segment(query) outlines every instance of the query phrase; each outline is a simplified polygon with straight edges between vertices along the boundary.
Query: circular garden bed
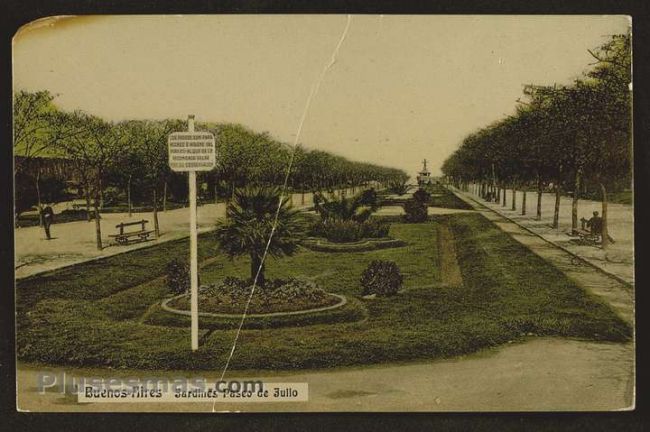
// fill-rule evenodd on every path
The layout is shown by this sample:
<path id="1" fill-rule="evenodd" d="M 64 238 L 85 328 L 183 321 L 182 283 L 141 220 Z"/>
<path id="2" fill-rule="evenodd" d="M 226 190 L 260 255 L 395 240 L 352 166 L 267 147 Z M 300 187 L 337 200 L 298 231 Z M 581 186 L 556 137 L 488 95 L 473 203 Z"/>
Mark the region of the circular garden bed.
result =
<path id="1" fill-rule="evenodd" d="M 322 252 L 360 252 L 369 251 L 406 246 L 407 243 L 399 239 L 385 238 L 373 238 L 363 239 L 358 241 L 341 243 L 337 242 L 331 242 L 324 238 L 312 237 L 305 239 L 302 243 L 303 246 L 311 250 Z"/>
<path id="2" fill-rule="evenodd" d="M 239 325 L 242 315 L 248 304 L 244 328 L 261 328 L 338 322 L 359 320 L 365 318 L 365 310 L 357 300 L 349 301 L 345 296 L 328 293 L 321 289 L 312 280 L 292 278 L 285 280 L 267 281 L 264 287 L 256 287 L 251 297 L 251 282 L 235 278 L 227 278 L 219 283 L 201 287 L 198 300 L 202 327 L 211 328 L 234 328 Z M 149 323 L 161 325 L 186 326 L 190 318 L 190 295 L 186 293 L 165 299 L 162 303 L 151 308 L 144 320 Z"/>

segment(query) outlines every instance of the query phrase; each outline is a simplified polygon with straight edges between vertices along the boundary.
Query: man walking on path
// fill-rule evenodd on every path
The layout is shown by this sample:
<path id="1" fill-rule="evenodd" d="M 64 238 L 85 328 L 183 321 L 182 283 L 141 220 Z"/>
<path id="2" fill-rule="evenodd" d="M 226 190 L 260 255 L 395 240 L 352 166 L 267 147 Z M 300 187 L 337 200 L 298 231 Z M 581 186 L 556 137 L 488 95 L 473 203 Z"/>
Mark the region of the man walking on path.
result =
<path id="1" fill-rule="evenodd" d="M 43 226 L 44 228 L 47 240 L 51 240 L 50 227 L 51 225 L 54 221 L 54 213 L 53 209 L 49 206 L 46 206 L 42 211 Z"/>

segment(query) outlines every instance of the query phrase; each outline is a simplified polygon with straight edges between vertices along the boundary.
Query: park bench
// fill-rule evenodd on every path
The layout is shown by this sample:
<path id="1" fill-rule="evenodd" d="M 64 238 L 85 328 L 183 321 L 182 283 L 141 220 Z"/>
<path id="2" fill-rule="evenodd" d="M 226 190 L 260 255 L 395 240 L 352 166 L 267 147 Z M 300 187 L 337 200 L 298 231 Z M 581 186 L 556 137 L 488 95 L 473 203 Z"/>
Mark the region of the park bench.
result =
<path id="1" fill-rule="evenodd" d="M 581 228 L 577 228 L 572 231 L 572 235 L 578 236 L 580 239 L 580 241 L 587 244 L 596 245 L 599 243 L 599 235 L 595 235 L 589 230 L 586 227 L 588 220 L 584 218 L 580 219 L 581 224 Z M 615 243 L 614 239 L 608 233 L 608 238 L 611 243 Z"/>
<path id="2" fill-rule="evenodd" d="M 119 245 L 127 245 L 131 239 L 139 241 L 146 241 L 153 230 L 147 230 L 145 225 L 149 222 L 143 219 L 143 220 L 133 222 L 125 223 L 121 223 L 116 225 L 116 229 L 119 229 L 119 233 L 108 236 L 114 238 Z M 136 231 L 125 231 L 125 228 L 139 225 L 140 229 Z"/>

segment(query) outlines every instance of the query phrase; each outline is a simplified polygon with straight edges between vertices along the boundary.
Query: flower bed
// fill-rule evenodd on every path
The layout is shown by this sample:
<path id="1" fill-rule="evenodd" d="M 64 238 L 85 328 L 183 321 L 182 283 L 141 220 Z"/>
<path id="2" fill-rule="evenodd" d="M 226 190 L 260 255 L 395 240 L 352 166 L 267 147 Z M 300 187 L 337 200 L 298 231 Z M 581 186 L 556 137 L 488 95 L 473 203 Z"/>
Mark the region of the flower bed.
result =
<path id="1" fill-rule="evenodd" d="M 315 237 L 311 237 L 303 240 L 302 245 L 308 249 L 320 252 L 363 252 L 391 248 L 402 247 L 407 245 L 407 243 L 399 239 L 387 238 L 371 238 L 353 242 L 341 243 L 331 242 L 324 238 Z"/>
<path id="2" fill-rule="evenodd" d="M 242 329 L 267 329 L 285 327 L 301 327 L 320 324 L 328 324 L 360 321 L 367 318 L 367 311 L 361 302 L 356 298 L 337 295 L 331 295 L 340 302 L 332 306 L 293 312 L 282 312 L 263 314 L 247 314 Z M 153 304 L 145 314 L 142 323 L 158 326 L 188 328 L 190 324 L 190 316 L 184 312 L 180 313 L 170 311 L 169 307 L 162 306 L 165 302 Z M 219 314 L 204 312 L 199 304 L 199 313 L 200 329 L 219 329 L 228 330 L 237 329 L 241 323 L 242 311 L 237 314 Z"/>
<path id="3" fill-rule="evenodd" d="M 313 281 L 306 279 L 291 278 L 287 280 L 275 280 L 267 281 L 264 287 L 256 286 L 251 297 L 252 285 L 250 281 L 229 277 L 218 283 L 203 287 L 199 292 L 199 302 L 202 312 L 216 314 L 241 314 L 248 303 L 248 314 L 288 313 L 305 310 L 317 309 L 336 305 L 341 303 L 341 297 L 330 294 L 318 287 Z M 188 295 L 180 295 L 166 303 L 172 309 L 182 311 L 190 311 L 190 299 Z"/>
<path id="4" fill-rule="evenodd" d="M 326 219 L 313 224 L 309 232 L 312 237 L 322 237 L 333 243 L 349 243 L 356 242 L 371 238 L 384 238 L 388 236 L 390 225 L 377 219 L 371 219 L 361 222 L 353 220 L 346 220 Z"/>

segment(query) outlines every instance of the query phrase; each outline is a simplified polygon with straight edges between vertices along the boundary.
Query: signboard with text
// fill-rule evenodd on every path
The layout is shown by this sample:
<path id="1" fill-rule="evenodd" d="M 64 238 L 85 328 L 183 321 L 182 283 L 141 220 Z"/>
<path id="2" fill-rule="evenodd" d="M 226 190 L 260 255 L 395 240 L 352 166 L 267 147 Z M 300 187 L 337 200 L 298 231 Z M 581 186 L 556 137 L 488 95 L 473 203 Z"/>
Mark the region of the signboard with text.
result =
<path id="1" fill-rule="evenodd" d="M 169 135 L 168 140 L 169 165 L 172 170 L 178 172 L 201 171 L 208 171 L 214 168 L 216 161 L 216 155 L 215 138 L 213 134 L 209 132 L 174 132 Z"/>

